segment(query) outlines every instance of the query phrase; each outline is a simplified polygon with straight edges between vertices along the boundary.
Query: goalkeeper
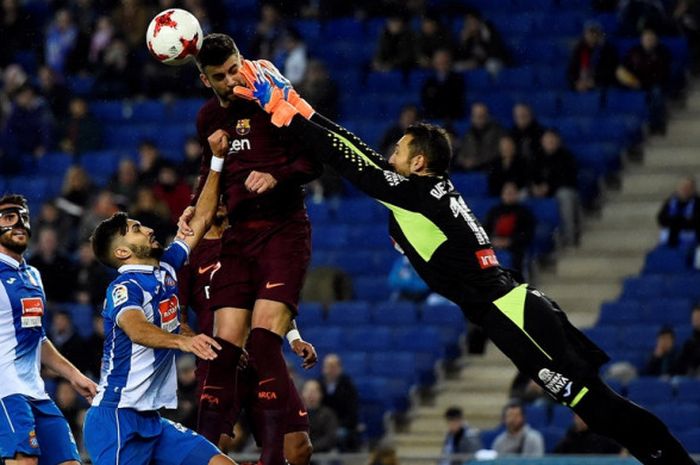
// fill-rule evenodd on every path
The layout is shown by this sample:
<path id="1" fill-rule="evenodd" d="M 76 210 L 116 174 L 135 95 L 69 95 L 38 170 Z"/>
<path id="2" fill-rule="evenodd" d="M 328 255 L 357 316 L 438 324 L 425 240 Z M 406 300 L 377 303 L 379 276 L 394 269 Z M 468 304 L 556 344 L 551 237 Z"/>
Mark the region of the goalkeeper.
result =
<path id="1" fill-rule="evenodd" d="M 430 288 L 458 304 L 467 319 L 481 326 L 493 343 L 512 360 L 519 370 L 528 375 L 558 402 L 571 408 L 596 432 L 612 438 L 628 449 L 641 463 L 649 465 L 696 465 L 693 460 L 660 420 L 650 412 L 618 395 L 603 382 L 598 373 L 600 367 L 610 359 L 606 354 L 570 323 L 565 314 L 555 302 L 528 284 L 519 282 L 499 265 L 486 233 L 451 182 L 447 174 L 452 151 L 445 130 L 429 124 L 419 124 L 409 127 L 398 142 L 388 162 L 350 132 L 316 113 L 291 87 L 286 79 L 269 62 L 245 62 L 243 71 L 248 87 L 239 87 L 234 91 L 241 97 L 256 100 L 271 116 L 275 125 L 287 127 L 313 153 L 364 192 L 390 209 L 389 231 L 392 238 Z"/>

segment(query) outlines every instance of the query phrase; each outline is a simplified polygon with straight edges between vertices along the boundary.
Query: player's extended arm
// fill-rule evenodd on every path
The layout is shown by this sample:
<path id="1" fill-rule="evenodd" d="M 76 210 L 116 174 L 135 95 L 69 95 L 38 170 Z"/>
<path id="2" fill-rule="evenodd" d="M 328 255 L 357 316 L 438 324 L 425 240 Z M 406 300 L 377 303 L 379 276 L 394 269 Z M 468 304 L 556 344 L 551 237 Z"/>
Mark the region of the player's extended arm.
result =
<path id="1" fill-rule="evenodd" d="M 152 348 L 177 349 L 186 352 L 190 352 L 204 360 L 213 360 L 217 356 L 212 347 L 221 350 L 221 348 L 215 340 L 203 334 L 191 337 L 167 332 L 149 322 L 146 318 L 143 312 L 139 309 L 134 308 L 125 310 L 121 312 L 117 322 L 120 328 L 125 332 L 132 342 L 143 346 Z"/>
<path id="2" fill-rule="evenodd" d="M 62 355 L 47 338 L 42 344 L 41 349 L 41 358 L 42 364 L 56 372 L 62 377 L 69 381 L 75 390 L 89 401 L 96 395 L 97 385 L 91 380 L 84 375 L 69 361 Z"/>
<path id="3" fill-rule="evenodd" d="M 310 369 L 316 364 L 318 357 L 314 346 L 308 342 L 303 340 L 300 333 L 295 320 L 291 320 L 289 328 L 286 337 L 289 342 L 292 349 L 297 355 L 303 359 L 302 367 L 305 369 Z"/>
<path id="4" fill-rule="evenodd" d="M 197 200 L 193 217 L 189 222 L 189 226 L 193 234 L 182 237 L 181 238 L 190 248 L 190 250 L 194 249 L 199 242 L 211 226 L 218 205 L 220 177 L 220 173 L 222 169 L 225 156 L 228 150 L 228 134 L 222 130 L 218 130 L 208 137 L 208 141 L 213 153 L 211 161 L 211 166 L 208 172 L 206 180 Z"/>

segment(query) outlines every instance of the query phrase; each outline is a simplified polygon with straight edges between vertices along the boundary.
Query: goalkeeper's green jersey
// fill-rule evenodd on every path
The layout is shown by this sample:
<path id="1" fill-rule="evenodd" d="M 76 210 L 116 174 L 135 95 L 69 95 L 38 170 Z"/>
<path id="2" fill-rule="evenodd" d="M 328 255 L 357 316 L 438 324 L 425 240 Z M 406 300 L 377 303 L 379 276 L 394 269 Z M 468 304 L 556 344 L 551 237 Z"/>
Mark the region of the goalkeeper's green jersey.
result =
<path id="1" fill-rule="evenodd" d="M 500 266 L 484 229 L 447 176 L 402 176 L 394 171 L 387 161 L 350 132 L 319 115 L 314 115 L 310 122 L 297 115 L 289 127 L 302 139 L 302 144 L 308 146 L 321 161 L 330 165 L 359 189 L 383 204 L 390 210 L 389 233 L 399 250 L 405 254 L 418 273 L 433 291 L 437 292 L 459 305 L 471 320 L 478 322 L 483 311 L 496 299 L 510 291 L 517 283 Z"/>

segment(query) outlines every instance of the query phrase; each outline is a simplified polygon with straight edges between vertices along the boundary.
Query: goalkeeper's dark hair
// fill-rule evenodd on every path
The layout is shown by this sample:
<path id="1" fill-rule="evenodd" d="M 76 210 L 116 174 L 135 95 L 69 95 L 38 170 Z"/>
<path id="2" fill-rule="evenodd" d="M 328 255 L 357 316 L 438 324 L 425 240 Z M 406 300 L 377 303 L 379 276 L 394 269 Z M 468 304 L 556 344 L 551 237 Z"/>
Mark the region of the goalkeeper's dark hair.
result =
<path id="1" fill-rule="evenodd" d="M 201 48 L 197 55 L 197 60 L 201 67 L 210 66 L 219 66 L 223 64 L 233 55 L 238 55 L 239 51 L 233 39 L 228 34 L 212 33 L 204 37 Z"/>
<path id="2" fill-rule="evenodd" d="M 26 199 L 23 195 L 19 194 L 7 194 L 0 196 L 0 205 L 17 205 L 22 207 L 28 210 L 28 204 Z"/>
<path id="3" fill-rule="evenodd" d="M 414 136 L 409 146 L 411 157 L 421 153 L 427 158 L 427 168 L 432 174 L 439 175 L 443 175 L 447 173 L 450 163 L 452 155 L 452 148 L 449 136 L 446 130 L 438 126 L 427 123 L 418 123 L 408 127 L 404 134 Z"/>
<path id="4" fill-rule="evenodd" d="M 118 235 L 124 236 L 127 232 L 128 225 L 127 221 L 128 217 L 125 212 L 117 212 L 107 219 L 102 221 L 97 227 L 93 233 L 90 239 L 93 251 L 97 259 L 103 264 L 112 268 L 118 268 L 120 264 L 113 256 L 112 245 L 115 238 Z"/>

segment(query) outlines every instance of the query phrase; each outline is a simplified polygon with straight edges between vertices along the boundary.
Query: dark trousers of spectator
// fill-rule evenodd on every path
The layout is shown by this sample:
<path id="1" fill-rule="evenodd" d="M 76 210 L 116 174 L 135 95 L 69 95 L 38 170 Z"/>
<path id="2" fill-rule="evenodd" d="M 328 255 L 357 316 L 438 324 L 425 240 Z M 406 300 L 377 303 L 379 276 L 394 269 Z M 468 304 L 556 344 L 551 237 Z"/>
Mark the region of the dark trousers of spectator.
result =
<path id="1" fill-rule="evenodd" d="M 650 129 L 652 133 L 665 134 L 666 130 L 667 119 L 666 98 L 663 89 L 656 85 L 647 91 L 647 99 L 650 115 Z"/>

